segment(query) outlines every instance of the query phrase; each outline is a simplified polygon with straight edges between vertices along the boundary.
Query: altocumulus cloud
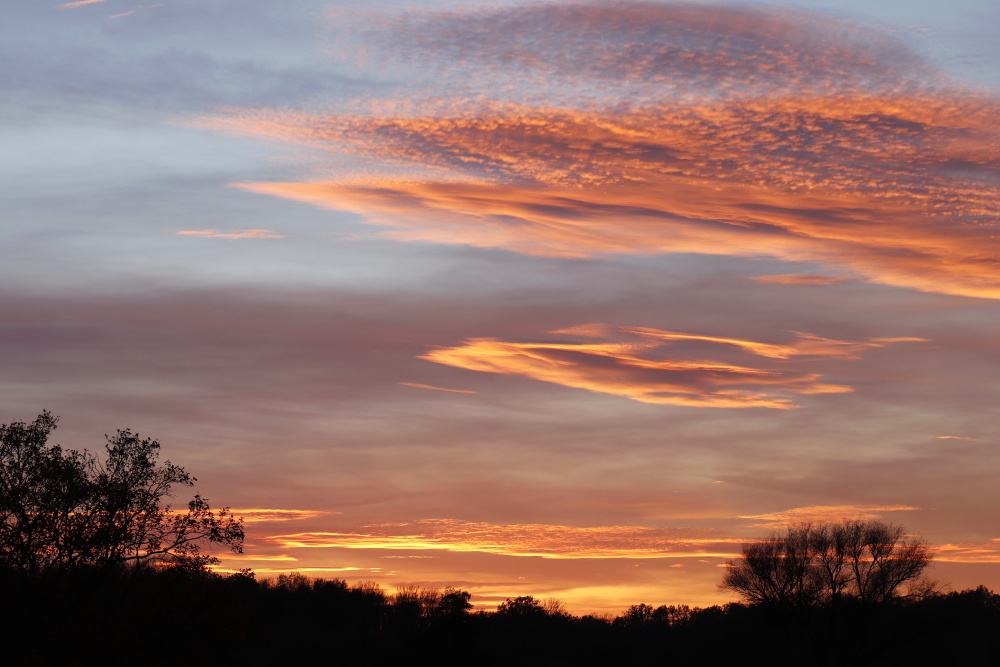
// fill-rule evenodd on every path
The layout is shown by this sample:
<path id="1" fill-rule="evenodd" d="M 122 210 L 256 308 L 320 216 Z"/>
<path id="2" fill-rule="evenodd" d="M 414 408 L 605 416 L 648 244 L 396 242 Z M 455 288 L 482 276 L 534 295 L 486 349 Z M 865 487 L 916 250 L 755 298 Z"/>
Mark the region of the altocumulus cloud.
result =
<path id="1" fill-rule="evenodd" d="M 613 5 L 543 5 L 462 13 L 409 13 L 370 23 L 369 40 L 381 47 L 391 43 L 466 81 L 496 81 L 498 63 L 510 64 L 517 75 L 503 101 L 467 103 L 445 76 L 436 97 L 400 101 L 333 115 L 241 108 L 196 122 L 225 131 L 255 135 L 379 159 L 387 166 L 381 175 L 331 181 L 318 171 L 309 181 L 240 183 L 248 190 L 361 213 L 372 223 L 394 227 L 387 235 L 398 240 L 467 244 L 541 256 L 572 257 L 688 252 L 825 263 L 881 283 L 943 293 L 1000 299 L 1000 250 L 995 232 L 1000 210 L 1000 104 L 994 96 L 959 88 L 898 42 L 863 27 L 806 12 L 718 5 L 623 3 Z M 567 93 L 545 93 L 554 77 Z M 416 170 L 432 173 L 430 178 L 402 178 Z"/>

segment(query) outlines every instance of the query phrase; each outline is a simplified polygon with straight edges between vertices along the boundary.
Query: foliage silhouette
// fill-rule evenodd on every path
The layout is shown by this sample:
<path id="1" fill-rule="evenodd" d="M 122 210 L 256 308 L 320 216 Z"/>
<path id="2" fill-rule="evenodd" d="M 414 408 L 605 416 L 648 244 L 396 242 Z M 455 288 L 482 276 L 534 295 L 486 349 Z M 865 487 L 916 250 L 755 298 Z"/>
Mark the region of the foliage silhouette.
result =
<path id="1" fill-rule="evenodd" d="M 20 422 L 0 425 L 0 564 L 26 576 L 58 574 L 90 566 L 167 564 L 198 572 L 219 561 L 202 550 L 209 545 L 219 545 L 241 553 L 244 534 L 241 520 L 230 515 L 227 509 L 213 511 L 206 500 L 195 494 L 184 511 L 175 511 L 165 502 L 175 485 L 192 486 L 196 480 L 182 468 L 169 462 L 158 464 L 159 443 L 122 429 L 107 438 L 104 457 L 48 444 L 49 437 L 58 420 L 45 410 L 31 423 Z"/>
<path id="2" fill-rule="evenodd" d="M 526 618 L 535 617 L 543 617 L 548 614 L 542 603 L 538 601 L 532 596 L 521 596 L 512 599 L 508 598 L 498 606 L 496 613 L 502 616 Z"/>
<path id="3" fill-rule="evenodd" d="M 247 572 L 230 576 L 172 568 L 117 569 L 95 578 L 96 586 L 80 583 L 99 570 L 82 568 L 61 579 L 50 594 L 39 596 L 38 578 L 21 578 L 11 583 L 0 570 L 0 639 L 6 664 L 133 665 L 138 655 L 147 666 L 176 664 L 177 654 L 150 648 L 183 644 L 184 660 L 190 665 L 212 664 L 222 656 L 237 664 L 258 665 L 314 662 L 319 656 L 335 663 L 379 666 L 404 664 L 420 657 L 449 662 L 468 661 L 470 656 L 483 665 L 569 666 L 603 664 L 673 663 L 734 664 L 750 655 L 767 655 L 769 667 L 799 666 L 806 660 L 815 665 L 913 665 L 966 664 L 994 649 L 994 629 L 1000 625 L 1000 597 L 983 588 L 922 598 L 896 597 L 887 602 L 873 629 L 876 640 L 865 652 L 846 658 L 840 641 L 800 641 L 787 625 L 775 624 L 767 606 L 736 603 L 705 608 L 634 605 L 615 618 L 532 612 L 522 616 L 464 609 L 458 618 L 435 612 L 411 626 L 396 621 L 412 617 L 412 592 L 425 599 L 443 599 L 448 592 L 408 587 L 389 595 L 369 582 L 350 584 L 342 580 L 311 579 L 297 573 L 259 582 Z M 455 591 L 465 601 L 470 597 L 466 591 Z M 857 613 L 857 607 L 847 606 L 845 614 Z M 545 608 L 537 602 L 524 608 Z"/>
<path id="4" fill-rule="evenodd" d="M 739 593 L 747 602 L 789 608 L 801 608 L 818 605 L 834 605 L 848 600 L 880 605 L 897 596 L 902 585 L 919 579 L 931 560 L 930 549 L 922 540 L 908 538 L 902 527 L 875 521 L 846 521 L 837 524 L 801 525 L 788 528 L 786 535 L 773 535 L 763 540 L 744 544 L 740 558 L 729 562 L 721 587 Z"/>

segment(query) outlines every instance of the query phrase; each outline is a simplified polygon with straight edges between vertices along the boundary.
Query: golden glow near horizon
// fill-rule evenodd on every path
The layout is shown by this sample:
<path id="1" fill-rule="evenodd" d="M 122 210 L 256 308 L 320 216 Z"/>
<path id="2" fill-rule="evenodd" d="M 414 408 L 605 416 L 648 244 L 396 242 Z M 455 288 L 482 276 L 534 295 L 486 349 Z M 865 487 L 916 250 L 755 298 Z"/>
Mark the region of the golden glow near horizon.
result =
<path id="1" fill-rule="evenodd" d="M 255 540 L 259 545 L 272 544 L 283 550 L 353 549 L 419 551 L 479 552 L 495 555 L 560 559 L 627 559 L 700 558 L 734 558 L 745 538 L 727 535 L 718 530 L 701 528 L 674 528 L 634 525 L 606 526 L 574 526 L 543 524 L 498 524 L 451 519 L 424 519 L 360 526 L 344 532 L 315 531 L 275 535 L 256 535 Z M 916 511 L 921 508 L 902 505 L 837 505 L 799 507 L 765 514 L 739 516 L 746 528 L 782 528 L 803 523 L 882 519 L 886 513 Z M 261 560 L 298 560 L 285 555 L 261 558 Z M 936 548 L 943 550 L 958 550 L 966 548 L 944 545 Z M 253 555 L 243 555 L 242 559 L 253 560 Z"/>
<path id="2" fill-rule="evenodd" d="M 740 519 L 751 519 L 759 521 L 747 525 L 753 527 L 768 528 L 780 530 L 790 525 L 795 525 L 801 523 L 835 523 L 846 520 L 859 520 L 864 521 L 882 518 L 884 512 L 916 511 L 921 508 L 903 505 L 843 505 L 841 506 L 815 506 L 794 508 L 782 511 L 756 515 L 741 515 Z"/>
<path id="3" fill-rule="evenodd" d="M 366 532 L 337 533 L 331 532 L 315 532 L 263 537 L 283 549 L 322 548 L 409 550 L 440 550 L 462 552 L 481 552 L 512 556 L 533 556 L 558 559 L 605 559 L 612 558 L 639 559 L 685 557 L 732 557 L 739 551 L 733 540 L 714 535 L 713 531 L 701 530 L 672 531 L 660 528 L 629 526 L 580 527 L 534 524 L 502 525 L 447 519 L 429 519 L 400 524 L 365 526 Z"/>
<path id="4" fill-rule="evenodd" d="M 220 572 L 237 572 L 241 565 L 252 565 L 255 572 L 264 577 L 286 572 L 296 572 L 314 576 L 335 576 L 352 582 L 374 579 L 388 586 L 415 585 L 412 579 L 400 579 L 395 567 L 358 566 L 371 558 L 349 556 L 354 552 L 378 554 L 378 560 L 403 561 L 455 562 L 478 554 L 492 558 L 512 558 L 514 563 L 527 559 L 585 563 L 591 561 L 631 563 L 664 563 L 661 567 L 688 573 L 688 583 L 670 578 L 676 590 L 693 587 L 686 595 L 689 603 L 705 605 L 726 601 L 723 595 L 702 590 L 714 577 L 714 570 L 738 555 L 741 545 L 752 539 L 727 530 L 634 525 L 578 526 L 543 524 L 500 524 L 452 519 L 426 519 L 356 526 L 339 531 L 320 530 L 285 534 L 269 534 L 253 527 L 246 554 L 220 554 L 223 563 L 215 569 Z M 738 516 L 743 529 L 783 530 L 788 525 L 845 520 L 892 520 L 887 516 L 899 512 L 918 512 L 921 508 L 903 505 L 819 505 L 792 508 L 763 514 Z M 1000 537 L 988 542 L 932 545 L 937 563 L 958 565 L 1000 563 Z M 590 584 L 559 588 L 559 598 L 575 610 L 619 611 L 605 586 Z M 474 590 L 478 606 L 487 609 L 513 594 L 509 583 L 486 580 L 465 587 Z M 641 578 L 632 583 L 610 586 L 633 602 L 641 598 L 656 602 L 663 590 Z M 548 588 L 544 581 L 531 581 L 527 591 L 541 597 Z M 318 516 L 329 512 L 283 511 Z M 277 510 L 255 510 L 264 514 Z"/>
<path id="5" fill-rule="evenodd" d="M 312 519 L 332 514 L 339 514 L 339 512 L 320 511 L 314 510 L 261 508 L 230 508 L 229 513 L 234 516 L 242 518 L 243 522 L 248 524 L 255 523 L 293 521 Z"/>
<path id="6" fill-rule="evenodd" d="M 994 538 L 988 542 L 979 544 L 969 543 L 934 545 L 934 560 L 943 563 L 1000 563 L 1000 538 Z"/>

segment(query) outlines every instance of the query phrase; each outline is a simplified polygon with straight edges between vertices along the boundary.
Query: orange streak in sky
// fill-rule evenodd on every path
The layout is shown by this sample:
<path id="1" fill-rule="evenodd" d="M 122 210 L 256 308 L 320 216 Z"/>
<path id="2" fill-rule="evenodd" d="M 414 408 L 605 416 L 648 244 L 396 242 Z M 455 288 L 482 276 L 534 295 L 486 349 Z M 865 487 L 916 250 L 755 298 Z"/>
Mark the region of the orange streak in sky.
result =
<path id="1" fill-rule="evenodd" d="M 866 342 L 841 341 L 796 331 L 797 341 L 782 345 L 729 337 L 692 334 L 639 327 L 613 327 L 597 323 L 550 332 L 558 334 L 575 334 L 587 337 L 633 335 L 639 339 L 628 342 L 507 342 L 489 338 L 467 340 L 458 346 L 435 349 L 419 357 L 429 361 L 476 371 L 529 377 L 536 380 L 626 397 L 645 403 L 724 408 L 757 407 L 788 409 L 796 407 L 787 395 L 853 392 L 851 387 L 822 383 L 818 374 L 783 370 L 755 368 L 721 360 L 707 360 L 702 357 L 684 358 L 685 352 L 675 350 L 674 343 L 704 343 L 733 347 L 748 354 L 783 360 L 795 356 L 811 356 L 821 358 L 859 359 L 858 352 L 903 340 L 918 341 L 923 339 L 878 339 Z M 664 345 L 672 358 L 666 359 L 650 356 Z"/>
<path id="2" fill-rule="evenodd" d="M 315 532 L 265 537 L 283 548 L 326 548 L 416 550 L 443 550 L 457 552 L 482 552 L 513 556 L 537 556 L 556 559 L 624 558 L 633 559 L 689 557 L 732 557 L 738 549 L 738 541 L 715 536 L 711 531 L 677 531 L 639 526 L 574 527 L 570 526 L 531 524 L 502 525 L 443 519 L 436 519 L 384 526 L 367 526 L 364 533 Z"/>
<path id="3" fill-rule="evenodd" d="M 747 524 L 752 527 L 773 528 L 779 529 L 793 524 L 814 522 L 821 523 L 833 523 L 845 520 L 869 520 L 881 517 L 883 512 L 910 511 L 920 510 L 918 507 L 903 505 L 836 505 L 834 506 L 817 506 L 799 507 L 777 512 L 755 515 L 743 515 L 738 518 L 760 520 L 761 523 Z"/>
<path id="4" fill-rule="evenodd" d="M 796 393 L 825 393 L 851 391 L 848 387 L 819 384 L 817 375 L 794 375 L 713 362 L 649 360 L 614 352 L 615 344 L 609 344 L 606 350 L 593 345 L 511 343 L 491 339 L 471 339 L 457 347 L 434 350 L 419 358 L 476 371 L 525 376 L 534 379 L 597 392 L 625 396 L 639 402 L 707 407 L 764 407 L 786 409 L 794 407 L 789 399 L 746 387 L 767 386 Z M 597 361 L 610 356 L 612 363 Z"/>
<path id="5" fill-rule="evenodd" d="M 934 560 L 940 562 L 969 563 L 1000 563 L 1000 539 L 995 538 L 988 543 L 981 544 L 971 543 L 950 544 L 938 545 L 934 547 Z"/>
<path id="6" fill-rule="evenodd" d="M 777 345 L 748 340 L 664 331 L 648 328 L 634 328 L 635 333 L 664 340 L 686 340 L 711 342 L 731 345 L 742 348 L 751 353 L 761 356 L 780 359 L 803 355 L 851 359 L 859 359 L 858 352 L 873 348 L 884 347 L 880 342 L 854 342 L 833 340 L 806 333 L 794 332 L 800 338 L 796 343 L 785 345 Z"/>
<path id="7" fill-rule="evenodd" d="M 228 511 L 234 516 L 241 517 L 245 523 L 256 523 L 282 521 L 304 520 L 334 514 L 340 514 L 335 512 L 313 510 L 257 508 L 233 508 Z"/>
<path id="8" fill-rule="evenodd" d="M 58 5 L 57 4 L 57 8 L 67 9 L 74 8 L 87 5 L 104 2 L 107 0 L 78 0 L 74 2 L 65 3 Z"/>

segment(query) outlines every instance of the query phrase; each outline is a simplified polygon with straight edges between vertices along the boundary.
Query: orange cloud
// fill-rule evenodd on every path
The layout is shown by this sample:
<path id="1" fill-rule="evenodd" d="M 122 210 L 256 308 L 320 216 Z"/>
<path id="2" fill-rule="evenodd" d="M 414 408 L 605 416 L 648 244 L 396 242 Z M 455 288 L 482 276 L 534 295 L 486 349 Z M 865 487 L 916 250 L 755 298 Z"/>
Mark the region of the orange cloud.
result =
<path id="1" fill-rule="evenodd" d="M 386 235 L 397 240 L 463 244 L 549 257 L 595 257 L 619 254 L 700 253 L 823 263 L 886 284 L 957 295 L 1000 298 L 1000 242 L 995 231 L 1000 212 L 1000 101 L 953 85 L 901 45 L 862 27 L 808 13 L 714 5 L 617 3 L 612 7 L 546 5 L 480 13 L 422 14 L 380 24 L 379 44 L 405 45 L 429 60 L 480 68 L 476 76 L 463 70 L 463 80 L 492 81 L 502 63 L 530 88 L 523 96 L 533 103 L 464 104 L 446 96 L 420 105 L 333 116 L 248 109 L 199 121 L 217 129 L 361 155 L 368 164 L 378 160 L 393 173 L 429 173 L 424 179 L 389 176 L 334 181 L 317 172 L 308 182 L 242 183 L 244 189 L 362 214 L 372 223 L 396 228 Z M 604 100 L 586 98 L 585 91 L 603 88 L 612 79 L 647 91 L 637 97 L 620 92 Z M 563 99 L 546 83 L 554 76 L 580 99 Z"/>
<path id="2" fill-rule="evenodd" d="M 751 279 L 757 282 L 768 284 L 801 285 L 813 286 L 834 284 L 839 282 L 843 282 L 846 278 L 837 276 L 818 274 L 782 274 L 778 275 L 770 275 L 754 276 Z"/>
<path id="3" fill-rule="evenodd" d="M 934 547 L 934 560 L 941 562 L 968 563 L 1000 563 L 1000 538 L 995 538 L 988 543 L 964 543 L 939 545 Z"/>
<path id="4" fill-rule="evenodd" d="M 234 516 L 242 518 L 245 524 L 256 523 L 302 520 L 339 513 L 315 510 L 279 509 L 251 508 L 231 508 L 228 513 Z"/>
<path id="5" fill-rule="evenodd" d="M 734 540 L 717 537 L 712 530 L 674 530 L 637 526 L 580 527 L 534 524 L 502 525 L 446 519 L 432 519 L 398 524 L 365 526 L 362 532 L 341 533 L 333 532 L 315 532 L 265 537 L 283 548 L 331 548 L 409 550 L 441 550 L 457 552 L 482 552 L 513 556 L 534 556 L 558 559 L 626 558 L 635 559 L 689 557 L 732 557 L 740 545 Z"/>
<path id="6" fill-rule="evenodd" d="M 1000 108 L 993 99 L 957 99 L 886 97 L 769 99 L 686 107 L 654 107 L 625 114 L 513 108 L 472 118 L 329 118 L 276 115 L 261 126 L 253 119 L 242 120 L 243 131 L 271 134 L 275 125 L 284 126 L 276 136 L 298 135 L 302 141 L 444 169 L 448 180 L 414 181 L 383 179 L 332 182 L 239 184 L 247 190 L 363 213 L 374 223 L 398 227 L 387 235 L 398 240 L 465 244 L 552 257 L 592 257 L 619 253 L 646 254 L 683 252 L 821 262 L 853 270 L 877 282 L 932 291 L 994 298 L 1000 296 L 1000 261 L 992 229 L 1000 213 L 995 154 L 1000 148 Z"/>
<path id="7" fill-rule="evenodd" d="M 252 568 L 255 574 L 309 573 L 321 574 L 322 573 L 348 573 L 367 572 L 373 575 L 380 574 L 380 568 L 349 567 L 310 567 L 288 568 L 262 568 L 258 567 Z M 234 574 L 242 570 L 222 567 L 213 567 L 212 570 L 216 572 L 228 574 Z M 221 560 L 231 560 L 233 559 L 225 558 Z"/>
<path id="8" fill-rule="evenodd" d="M 65 3 L 57 5 L 57 8 L 65 9 L 76 8 L 82 6 L 104 2 L 107 0 L 78 0 L 74 2 Z"/>
<path id="9" fill-rule="evenodd" d="M 918 507 L 902 505 L 835 505 L 831 506 L 811 506 L 788 509 L 778 512 L 756 515 L 743 515 L 738 518 L 759 520 L 759 523 L 747 524 L 748 527 L 781 529 L 789 525 L 804 523 L 834 523 L 846 520 L 870 520 L 880 518 L 884 512 L 917 511 Z"/>
<path id="10" fill-rule="evenodd" d="M 282 239 L 288 237 L 269 230 L 258 229 L 240 230 L 229 230 L 223 231 L 211 230 L 184 230 L 176 232 L 179 235 L 213 238 L 240 239 L 248 238 L 253 239 Z"/>
<path id="11" fill-rule="evenodd" d="M 522 375 L 533 379 L 597 392 L 623 396 L 646 403 L 725 408 L 762 407 L 784 409 L 796 407 L 788 395 L 851 392 L 851 387 L 822 383 L 818 374 L 784 370 L 755 368 L 722 360 L 706 360 L 676 347 L 676 343 L 693 342 L 730 346 L 754 355 L 778 359 L 799 355 L 857 360 L 859 351 L 884 345 L 879 342 L 855 343 L 799 333 L 793 344 L 779 345 L 741 339 L 674 332 L 645 328 L 585 325 L 550 333 L 574 333 L 587 336 L 604 335 L 635 336 L 626 342 L 506 342 L 488 338 L 470 339 L 455 347 L 434 349 L 419 358 L 471 370 L 509 375 Z M 663 345 L 670 345 L 671 359 L 654 356 Z"/>
<path id="12" fill-rule="evenodd" d="M 865 342 L 855 342 L 834 340 L 807 333 L 793 332 L 799 339 L 792 344 L 779 345 L 741 339 L 664 331 L 648 328 L 635 328 L 630 331 L 652 338 L 668 341 L 701 341 L 735 346 L 753 354 L 770 358 L 785 359 L 795 356 L 809 356 L 850 359 L 860 359 L 859 353 L 868 349 L 884 347 L 883 340 L 887 342 L 910 341 L 926 341 L 918 338 L 894 339 L 881 339 Z"/>
<path id="13" fill-rule="evenodd" d="M 257 555 L 244 553 L 242 554 L 228 554 L 217 556 L 223 561 L 299 561 L 294 557 L 286 555 Z"/>

